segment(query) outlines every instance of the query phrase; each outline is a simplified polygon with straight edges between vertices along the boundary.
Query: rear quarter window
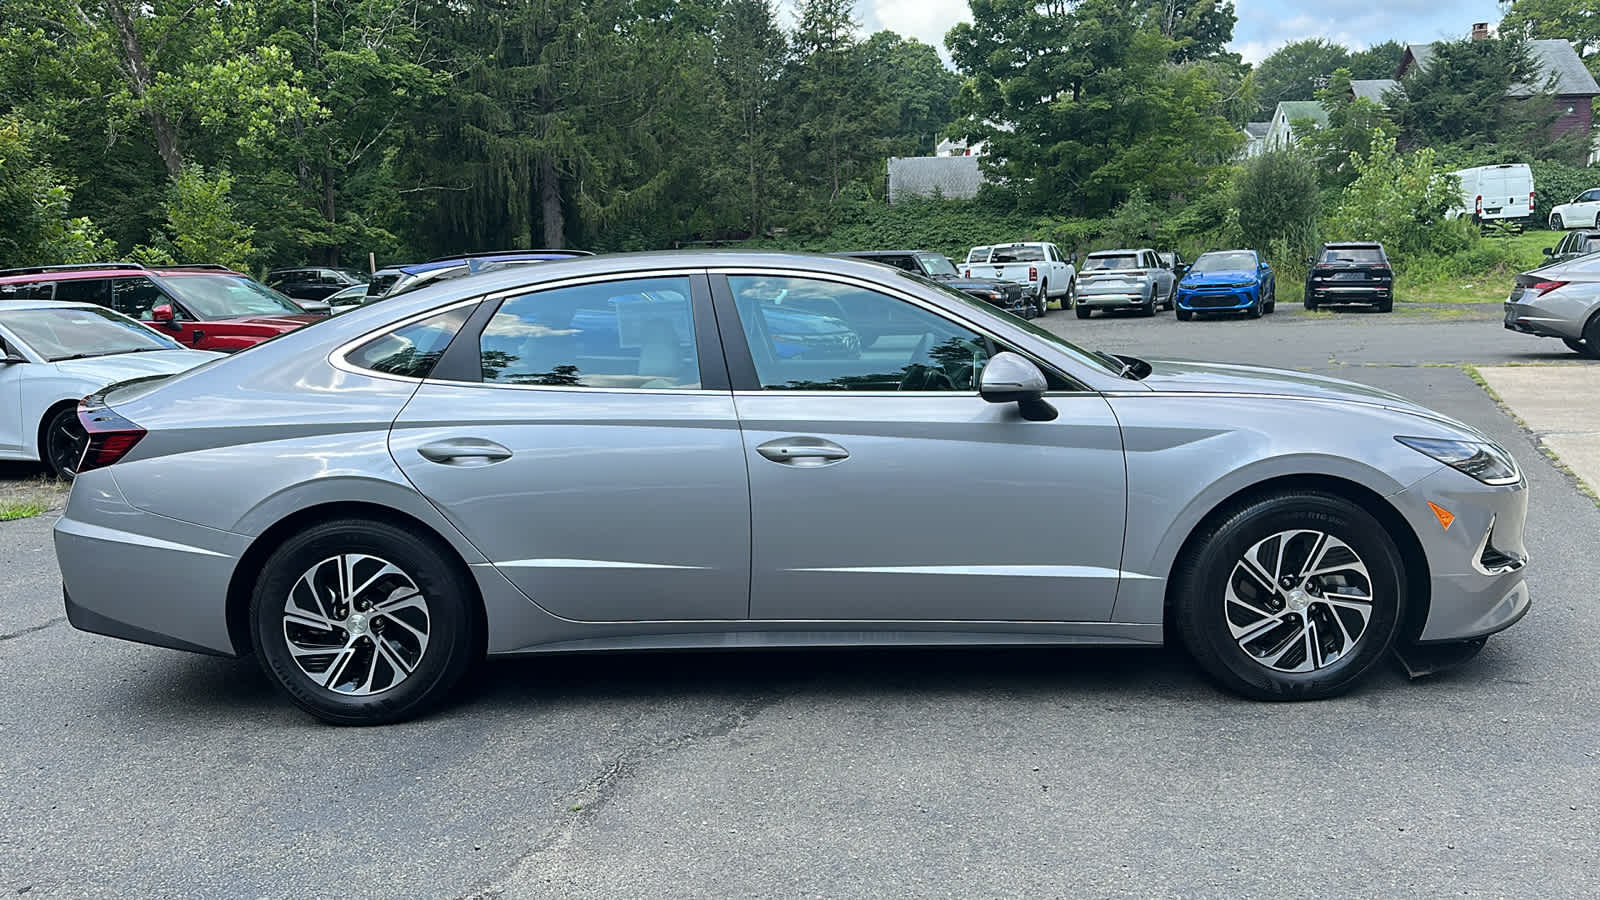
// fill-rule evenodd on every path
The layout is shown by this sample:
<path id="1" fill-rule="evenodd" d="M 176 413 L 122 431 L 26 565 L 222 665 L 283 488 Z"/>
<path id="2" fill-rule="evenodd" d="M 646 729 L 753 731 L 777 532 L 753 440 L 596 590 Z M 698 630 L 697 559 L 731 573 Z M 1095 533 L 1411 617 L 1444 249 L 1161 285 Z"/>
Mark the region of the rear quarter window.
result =
<path id="1" fill-rule="evenodd" d="M 401 327 L 368 341 L 349 353 L 345 358 L 348 363 L 358 368 L 380 373 L 412 378 L 427 378 L 475 307 L 468 304 Z"/>

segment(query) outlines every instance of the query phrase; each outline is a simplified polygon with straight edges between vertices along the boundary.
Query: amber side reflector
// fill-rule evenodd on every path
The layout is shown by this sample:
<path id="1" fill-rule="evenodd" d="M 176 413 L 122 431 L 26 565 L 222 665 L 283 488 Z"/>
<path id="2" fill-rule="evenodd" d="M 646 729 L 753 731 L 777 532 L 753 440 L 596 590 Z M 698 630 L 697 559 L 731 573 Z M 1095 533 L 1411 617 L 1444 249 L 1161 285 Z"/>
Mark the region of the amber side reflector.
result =
<path id="1" fill-rule="evenodd" d="M 1429 500 L 1428 505 L 1440 523 L 1443 529 L 1448 530 L 1455 518 L 1453 514 Z"/>

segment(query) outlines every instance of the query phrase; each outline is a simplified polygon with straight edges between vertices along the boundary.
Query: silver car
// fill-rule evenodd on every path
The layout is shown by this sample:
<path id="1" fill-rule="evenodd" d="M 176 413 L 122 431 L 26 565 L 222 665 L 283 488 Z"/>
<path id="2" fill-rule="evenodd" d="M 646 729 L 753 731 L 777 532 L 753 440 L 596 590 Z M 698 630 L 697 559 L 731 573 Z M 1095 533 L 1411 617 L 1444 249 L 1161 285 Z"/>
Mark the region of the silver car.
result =
<path id="1" fill-rule="evenodd" d="M 1094 310 L 1137 309 L 1145 316 L 1153 316 L 1159 308 L 1174 308 L 1177 279 L 1171 267 L 1177 263 L 1165 263 L 1155 251 L 1148 249 L 1099 250 L 1088 255 L 1079 274 L 1077 316 L 1081 319 L 1089 318 Z"/>
<path id="2" fill-rule="evenodd" d="M 1512 292 L 1505 305 L 1504 327 L 1522 333 L 1561 339 L 1569 349 L 1591 358 L 1600 359 L 1600 252 L 1545 266 L 1517 275 Z"/>
<path id="3" fill-rule="evenodd" d="M 585 650 L 891 645 L 1154 645 L 1177 639 L 1219 683 L 1250 698 L 1325 698 L 1350 688 L 1391 650 L 1465 657 L 1528 610 L 1523 536 L 1527 486 L 1509 454 L 1479 432 L 1395 395 L 1332 378 L 1240 366 L 1152 361 L 1085 350 L 955 290 L 873 263 L 803 255 L 701 252 L 602 257 L 521 268 L 453 281 L 331 318 L 190 374 L 111 389 L 84 402 L 90 449 L 55 535 L 70 621 L 84 631 L 230 657 L 253 653 L 293 702 L 333 723 L 389 722 L 415 715 L 445 696 L 477 658 Z M 876 333 L 854 356 L 822 353 L 783 334 L 810 314 Z"/>

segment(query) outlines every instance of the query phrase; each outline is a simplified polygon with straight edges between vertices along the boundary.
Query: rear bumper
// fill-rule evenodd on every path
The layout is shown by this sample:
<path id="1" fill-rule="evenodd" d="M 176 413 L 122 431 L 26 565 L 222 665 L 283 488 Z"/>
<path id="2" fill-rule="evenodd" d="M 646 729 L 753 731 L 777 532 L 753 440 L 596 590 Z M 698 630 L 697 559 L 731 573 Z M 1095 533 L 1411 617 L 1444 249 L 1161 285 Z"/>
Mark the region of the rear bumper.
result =
<path id="1" fill-rule="evenodd" d="M 1392 283 L 1373 284 L 1337 285 L 1329 283 L 1310 285 L 1306 288 L 1306 297 L 1330 303 L 1374 303 L 1392 299 Z"/>
<path id="2" fill-rule="evenodd" d="M 1536 336 L 1569 339 L 1581 339 L 1584 319 L 1552 314 L 1550 309 L 1531 304 L 1508 301 L 1504 309 L 1504 327 L 1509 330 Z"/>
<path id="3" fill-rule="evenodd" d="M 1136 289 L 1103 289 L 1097 290 L 1091 287 L 1086 288 L 1080 284 L 1077 302 L 1079 306 L 1094 308 L 1125 308 L 1143 305 L 1151 296 L 1150 286 Z"/>
<path id="4" fill-rule="evenodd" d="M 107 468 L 83 473 L 75 483 L 66 511 L 54 528 L 54 541 L 69 622 L 80 630 L 163 647 L 228 656 L 239 654 L 229 629 L 226 598 L 234 568 L 249 543 L 246 537 L 140 511 L 127 503 Z"/>

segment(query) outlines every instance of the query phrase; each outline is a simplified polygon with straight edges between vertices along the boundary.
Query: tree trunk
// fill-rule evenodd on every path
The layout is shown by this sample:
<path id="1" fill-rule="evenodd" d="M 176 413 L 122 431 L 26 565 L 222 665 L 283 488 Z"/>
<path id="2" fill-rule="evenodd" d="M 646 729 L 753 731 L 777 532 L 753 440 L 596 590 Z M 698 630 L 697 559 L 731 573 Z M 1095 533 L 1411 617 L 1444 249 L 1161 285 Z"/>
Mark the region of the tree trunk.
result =
<path id="1" fill-rule="evenodd" d="M 562 210 L 558 176 L 553 154 L 546 153 L 540 156 L 539 167 L 539 182 L 541 215 L 544 235 L 544 247 L 551 249 L 564 249 L 564 216 Z"/>
<path id="2" fill-rule="evenodd" d="M 116 29 L 122 46 L 124 69 L 134 97 L 142 100 L 153 80 L 131 19 L 120 0 L 105 0 L 105 8 Z M 183 168 L 183 158 L 176 127 L 164 113 L 153 108 L 146 110 L 154 133 L 157 148 L 170 176 L 177 176 Z"/>
<path id="3" fill-rule="evenodd" d="M 333 235 L 333 226 L 336 220 L 335 195 L 335 180 L 332 166 L 324 166 L 321 175 L 322 185 L 321 212 L 329 226 L 329 237 Z M 335 266 L 339 262 L 337 258 L 338 248 L 330 241 L 324 250 L 326 264 Z"/>

